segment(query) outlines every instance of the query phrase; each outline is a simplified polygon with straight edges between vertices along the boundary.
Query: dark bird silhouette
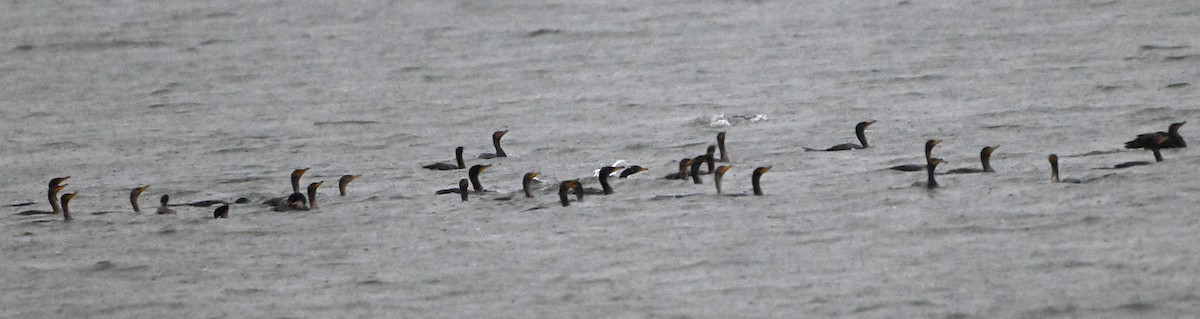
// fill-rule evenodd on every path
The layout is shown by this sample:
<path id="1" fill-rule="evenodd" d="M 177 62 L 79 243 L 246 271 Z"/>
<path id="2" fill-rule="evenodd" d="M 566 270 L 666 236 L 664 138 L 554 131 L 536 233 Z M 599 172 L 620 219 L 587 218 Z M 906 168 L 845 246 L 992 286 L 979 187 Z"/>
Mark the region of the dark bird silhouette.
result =
<path id="1" fill-rule="evenodd" d="M 1184 148 L 1188 146 L 1178 131 L 1187 121 L 1170 124 L 1167 132 L 1160 132 L 1141 134 L 1134 139 L 1125 143 L 1125 148 L 1149 148 L 1156 145 L 1160 148 Z M 1162 143 L 1156 143 L 1154 138 L 1158 136 L 1163 136 L 1169 139 Z"/>
<path id="2" fill-rule="evenodd" d="M 759 167 L 754 170 L 752 176 L 752 184 L 754 195 L 759 196 L 763 195 L 762 187 L 761 189 L 760 182 L 761 176 L 770 170 L 773 166 L 766 166 L 764 167 Z"/>
<path id="3" fill-rule="evenodd" d="M 931 154 L 933 148 L 938 145 L 942 141 L 935 139 L 929 139 L 925 144 L 924 151 L 926 162 L 926 164 L 908 164 L 893 166 L 888 169 L 902 171 L 920 171 L 925 170 L 928 162 L 932 157 Z"/>
<path id="4" fill-rule="evenodd" d="M 808 151 L 840 151 L 860 149 L 868 148 L 869 146 L 865 133 L 865 129 L 875 122 L 874 120 L 870 121 L 867 121 L 856 124 L 855 131 L 857 138 L 861 144 L 848 143 L 840 144 L 824 149 L 804 148 Z"/>
<path id="5" fill-rule="evenodd" d="M 439 163 L 431 164 L 423 166 L 423 168 L 434 170 L 453 170 L 462 169 L 466 168 L 464 159 L 463 158 L 464 147 L 460 146 L 455 149 L 455 154 L 456 163 Z"/>
<path id="6" fill-rule="evenodd" d="M 493 133 L 492 140 L 496 153 L 484 153 L 479 155 L 479 158 L 486 159 L 490 159 L 500 157 L 507 157 L 506 153 L 502 148 L 500 142 L 501 138 L 508 132 L 506 130 L 502 131 L 497 131 Z"/>
<path id="7" fill-rule="evenodd" d="M 985 172 L 990 173 L 994 172 L 990 164 L 990 158 L 995 149 L 1000 146 L 989 146 L 983 148 L 980 152 L 980 158 L 982 165 L 982 169 L 972 168 L 960 168 L 949 170 L 944 174 L 958 174 L 979 173 L 983 173 Z"/>
<path id="8" fill-rule="evenodd" d="M 720 152 L 720 157 L 719 162 L 730 162 L 730 159 L 726 151 L 725 142 L 726 136 L 726 132 L 723 131 L 718 133 L 717 138 L 717 145 Z"/>
<path id="9" fill-rule="evenodd" d="M 26 216 L 31 215 L 41 215 L 58 214 L 62 212 L 60 204 L 60 198 L 57 194 L 68 185 L 63 183 L 71 176 L 61 177 L 51 179 L 48 183 L 48 189 L 47 193 L 49 202 L 51 206 L 52 211 L 28 210 L 17 213 L 16 215 Z"/>

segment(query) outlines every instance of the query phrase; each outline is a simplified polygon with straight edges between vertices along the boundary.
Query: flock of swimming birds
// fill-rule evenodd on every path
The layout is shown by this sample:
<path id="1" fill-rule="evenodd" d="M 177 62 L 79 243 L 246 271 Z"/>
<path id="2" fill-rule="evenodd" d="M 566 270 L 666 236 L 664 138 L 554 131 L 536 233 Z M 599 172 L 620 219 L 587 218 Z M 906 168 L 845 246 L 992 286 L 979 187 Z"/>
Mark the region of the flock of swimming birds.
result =
<path id="1" fill-rule="evenodd" d="M 725 146 L 726 132 L 719 132 L 716 137 L 716 144 L 708 146 L 705 154 L 681 159 L 677 171 L 665 176 L 669 180 L 691 180 L 696 184 L 702 184 L 701 175 L 712 175 L 717 194 L 723 194 L 721 179 L 732 166 L 715 164 L 731 162 Z M 601 189 L 585 188 L 579 179 L 561 181 L 556 188 L 562 207 L 570 206 L 570 195 L 574 194 L 579 202 L 585 194 L 608 195 L 614 192 L 609 180 L 612 175 L 622 179 L 649 169 L 638 165 L 616 165 L 601 167 L 596 173 Z M 492 164 L 466 166 L 463 157 L 464 147 L 455 148 L 455 163 L 438 163 L 422 166 L 426 169 L 446 171 L 467 169 L 467 178 L 460 179 L 457 188 L 438 190 L 436 194 L 459 194 L 462 201 L 468 201 L 470 195 L 491 192 L 482 186 L 478 177 Z M 290 176 L 293 193 L 288 196 L 268 199 L 261 204 L 279 211 L 309 211 L 318 209 L 317 199 L 318 191 L 324 181 L 309 183 L 305 193 L 300 192 L 300 180 L 309 168 L 295 169 Z M 1183 148 L 1187 146 L 1178 130 L 1187 122 L 1171 123 L 1167 131 L 1142 134 L 1125 143 L 1124 148 L 1152 150 L 1156 162 L 1164 161 L 1160 150 L 1167 148 Z M 48 184 L 48 200 L 51 211 L 29 210 L 16 213 L 23 216 L 61 214 L 65 221 L 73 220 L 68 204 L 78 193 L 59 194 L 66 186 L 67 177 L 52 178 Z M 928 177 L 923 186 L 930 189 L 939 187 L 935 178 L 937 166 L 946 161 L 932 156 L 933 149 L 942 142 L 936 139 L 929 139 L 924 146 L 925 163 L 893 166 L 888 169 L 900 171 L 925 171 Z M 218 200 L 208 200 L 182 204 L 169 204 L 169 195 L 162 195 L 156 214 L 174 214 L 173 206 L 209 207 L 219 205 L 213 213 L 213 218 L 229 218 L 230 204 L 249 204 L 250 200 L 242 198 L 229 202 Z M 859 143 L 845 143 L 822 149 L 804 148 L 808 151 L 846 151 L 870 148 L 864 131 L 876 121 L 865 121 L 857 124 L 855 130 Z M 941 174 L 995 173 L 990 164 L 990 156 L 1000 146 L 986 146 L 980 152 L 981 168 L 960 168 L 947 171 Z M 490 159 L 508 157 L 501 145 L 501 139 L 508 131 L 497 131 L 491 135 L 495 153 L 483 153 L 477 158 Z M 1047 157 L 1051 167 L 1051 183 L 1083 183 L 1081 179 L 1059 178 L 1058 155 L 1051 154 Z M 534 183 L 541 183 L 538 172 L 528 172 L 522 178 L 522 196 L 534 198 Z M 751 178 L 753 195 L 763 195 L 760 178 L 770 170 L 771 165 L 754 168 Z M 131 191 L 129 198 L 134 212 L 141 212 L 139 198 L 150 186 L 138 186 Z M 338 180 L 339 196 L 347 196 L 347 185 L 361 175 L 344 175 Z M 1134 161 L 1113 165 L 1112 170 L 1150 164 L 1150 161 Z M 496 197 L 496 200 L 512 200 L 518 195 Z M 30 206 L 33 202 L 28 202 L 9 206 Z M 731 196 L 741 196 L 747 194 L 727 194 Z M 102 214 L 113 212 L 95 212 Z"/>

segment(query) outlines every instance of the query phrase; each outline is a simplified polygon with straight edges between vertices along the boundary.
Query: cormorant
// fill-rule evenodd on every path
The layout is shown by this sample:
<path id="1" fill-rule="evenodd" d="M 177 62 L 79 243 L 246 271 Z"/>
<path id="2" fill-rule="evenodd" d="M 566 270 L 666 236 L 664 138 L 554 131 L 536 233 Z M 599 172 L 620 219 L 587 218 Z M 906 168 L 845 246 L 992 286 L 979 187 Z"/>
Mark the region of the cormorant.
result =
<path id="1" fill-rule="evenodd" d="M 346 188 L 348 184 L 361 176 L 362 175 L 343 175 L 339 180 L 338 184 L 339 192 L 340 196 L 346 196 L 347 192 Z"/>
<path id="2" fill-rule="evenodd" d="M 730 159 L 726 150 L 725 144 L 726 132 L 723 131 L 718 133 L 717 138 L 718 148 L 720 152 L 720 157 L 719 162 L 730 162 Z"/>
<path id="3" fill-rule="evenodd" d="M 960 168 L 949 170 L 944 174 L 956 174 L 977 173 L 981 173 L 985 172 L 990 173 L 995 172 L 990 165 L 990 157 L 994 150 L 1000 146 L 996 146 L 992 146 L 984 147 L 980 152 L 980 158 L 982 165 L 982 169 L 972 168 Z"/>
<path id="4" fill-rule="evenodd" d="M 839 151 L 861 149 L 868 148 L 869 145 L 865 135 L 865 129 L 877 121 L 871 120 L 872 121 L 867 121 L 856 124 L 855 131 L 857 138 L 861 144 L 847 143 L 837 145 L 824 149 L 804 148 L 808 151 Z"/>
<path id="5" fill-rule="evenodd" d="M 903 171 L 918 171 L 925 170 L 926 166 L 925 164 L 907 164 L 903 165 L 899 165 L 888 168 L 892 170 Z M 942 141 L 935 139 L 929 139 L 925 144 L 924 151 L 926 163 L 932 158 L 931 153 L 932 149 Z"/>
<path id="6" fill-rule="evenodd" d="M 164 194 L 160 198 L 160 207 L 156 211 L 157 214 L 175 214 L 176 212 L 168 206 L 169 199 L 169 195 Z"/>
<path id="7" fill-rule="evenodd" d="M 505 130 L 503 131 L 497 131 L 493 133 L 492 140 L 496 153 L 484 153 L 479 155 L 478 157 L 484 159 L 490 159 L 500 157 L 508 157 L 504 151 L 501 146 L 500 142 L 501 138 L 508 132 Z"/>
<path id="8" fill-rule="evenodd" d="M 1059 175 L 1058 156 L 1055 154 L 1050 154 L 1048 157 L 1051 167 L 1052 171 L 1051 178 L 1051 182 L 1054 183 L 1064 182 L 1065 183 L 1082 183 L 1082 181 L 1078 179 L 1071 178 L 1065 179 L 1060 180 Z"/>
<path id="9" fill-rule="evenodd" d="M 1150 148 L 1150 146 L 1155 145 L 1154 137 L 1159 136 L 1164 136 L 1168 138 L 1168 140 L 1160 144 L 1158 144 L 1160 148 L 1184 148 L 1188 146 L 1178 131 L 1187 121 L 1170 124 L 1167 132 L 1160 132 L 1141 134 L 1134 139 L 1125 143 L 1125 148 Z"/>
<path id="10" fill-rule="evenodd" d="M 760 180 L 761 176 L 770 170 L 772 166 L 766 166 L 762 167 L 759 167 L 754 170 L 752 176 L 752 184 L 754 195 L 759 196 L 763 195 L 763 193 L 760 184 Z"/>
<path id="11" fill-rule="evenodd" d="M 434 170 L 454 170 L 466 168 L 465 163 L 463 157 L 464 147 L 460 146 L 456 148 L 455 153 L 456 164 L 446 163 L 439 163 L 431 164 L 423 166 L 423 168 Z"/>

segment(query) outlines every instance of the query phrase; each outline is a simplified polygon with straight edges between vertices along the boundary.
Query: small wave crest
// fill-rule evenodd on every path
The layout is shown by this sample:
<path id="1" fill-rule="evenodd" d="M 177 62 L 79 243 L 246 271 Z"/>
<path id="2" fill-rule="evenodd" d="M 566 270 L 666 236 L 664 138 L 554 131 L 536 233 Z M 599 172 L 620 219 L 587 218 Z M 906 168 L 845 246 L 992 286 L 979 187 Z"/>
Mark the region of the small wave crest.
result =
<path id="1" fill-rule="evenodd" d="M 729 115 L 725 114 L 719 114 L 713 116 L 708 119 L 708 125 L 711 127 L 727 127 L 749 123 L 756 123 L 770 120 L 765 115 L 759 114 L 748 115 L 736 114 Z"/>

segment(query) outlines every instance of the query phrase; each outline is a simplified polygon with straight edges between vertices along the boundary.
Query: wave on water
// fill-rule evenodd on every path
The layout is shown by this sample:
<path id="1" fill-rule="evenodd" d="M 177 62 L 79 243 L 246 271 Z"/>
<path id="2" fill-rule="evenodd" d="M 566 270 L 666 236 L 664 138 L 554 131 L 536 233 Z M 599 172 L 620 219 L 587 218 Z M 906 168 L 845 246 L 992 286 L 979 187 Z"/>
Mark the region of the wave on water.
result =
<path id="1" fill-rule="evenodd" d="M 747 123 L 756 123 L 770 120 L 765 115 L 759 114 L 748 115 L 736 114 L 729 115 L 725 114 L 719 114 L 708 118 L 708 126 L 713 127 L 727 127 L 739 125 Z"/>

